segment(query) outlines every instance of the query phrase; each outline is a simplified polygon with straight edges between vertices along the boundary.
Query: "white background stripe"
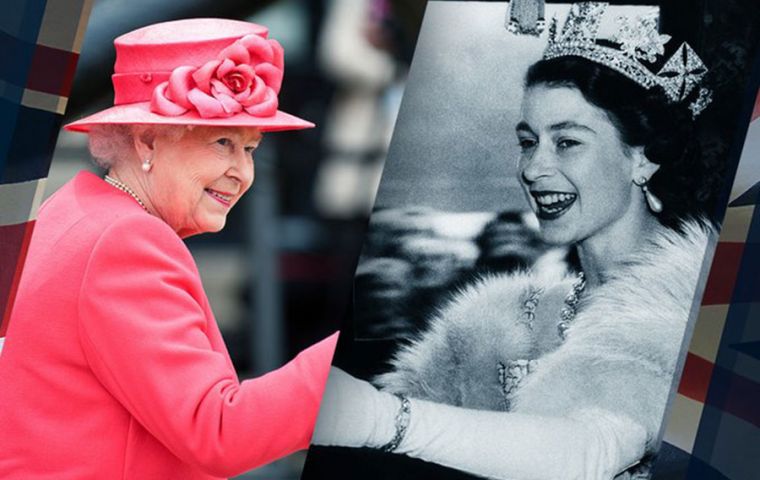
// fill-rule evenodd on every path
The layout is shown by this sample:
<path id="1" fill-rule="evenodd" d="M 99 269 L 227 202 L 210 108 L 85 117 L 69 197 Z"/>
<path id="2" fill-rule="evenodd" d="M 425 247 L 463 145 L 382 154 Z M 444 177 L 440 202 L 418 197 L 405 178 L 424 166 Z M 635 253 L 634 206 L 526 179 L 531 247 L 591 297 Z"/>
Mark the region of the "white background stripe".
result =
<path id="1" fill-rule="evenodd" d="M 670 416 L 664 438 L 665 441 L 691 454 L 692 451 L 704 405 L 681 394 L 677 394 L 674 400 L 672 412 Z"/>
<path id="2" fill-rule="evenodd" d="M 730 195 L 730 201 L 732 201 L 748 190 L 760 180 L 760 161 L 757 160 L 760 156 L 760 117 L 750 123 L 743 149 Z"/>
<path id="3" fill-rule="evenodd" d="M 38 208 L 43 197 L 45 185 L 47 178 L 25 182 L 0 185 L 0 226 L 25 223 L 36 218 Z"/>

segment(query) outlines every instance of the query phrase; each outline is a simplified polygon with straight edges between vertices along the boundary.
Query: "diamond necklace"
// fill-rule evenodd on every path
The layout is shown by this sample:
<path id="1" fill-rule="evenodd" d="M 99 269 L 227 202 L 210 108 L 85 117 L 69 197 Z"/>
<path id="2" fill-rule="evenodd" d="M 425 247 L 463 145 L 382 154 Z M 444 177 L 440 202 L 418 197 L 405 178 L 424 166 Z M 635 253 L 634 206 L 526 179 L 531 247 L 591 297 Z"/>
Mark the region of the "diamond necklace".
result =
<path id="1" fill-rule="evenodd" d="M 132 189 L 122 182 L 109 176 L 110 175 L 105 175 L 104 179 L 107 183 L 131 196 L 147 213 L 148 209 L 143 202 Z"/>
<path id="2" fill-rule="evenodd" d="M 539 360 L 534 357 L 514 360 L 502 361 L 497 362 L 497 377 L 503 397 L 505 411 L 510 409 L 512 398 L 522 382 L 536 367 Z M 557 333 L 563 342 L 566 338 L 566 332 L 572 322 L 575 318 L 577 306 L 581 295 L 585 288 L 586 284 L 584 272 L 579 272 L 569 294 L 565 297 L 563 307 L 560 313 L 560 320 L 557 325 Z M 532 330 L 535 317 L 535 311 L 538 305 L 540 297 L 545 290 L 541 288 L 534 288 L 528 291 L 528 297 L 525 301 L 523 307 L 524 320 L 520 321 Z"/>
<path id="3" fill-rule="evenodd" d="M 579 272 L 576 280 L 573 284 L 571 290 L 564 300 L 564 304 L 560 313 L 560 320 L 557 327 L 559 337 L 563 340 L 566 338 L 566 332 L 576 315 L 577 304 L 579 303 L 580 297 L 586 286 L 585 276 L 583 272 Z M 523 306 L 523 313 L 525 318 L 522 322 L 532 329 L 535 316 L 535 311 L 538 305 L 540 298 L 544 291 L 544 288 L 537 288 L 530 291 L 528 297 Z"/>
<path id="4" fill-rule="evenodd" d="M 585 276 L 583 272 L 579 272 L 576 281 L 573 285 L 571 291 L 564 300 L 565 305 L 562 309 L 560 315 L 560 321 L 557 327 L 559 336 L 564 341 L 566 337 L 566 332 L 569 327 L 571 322 L 575 319 L 577 305 L 581 295 L 584 290 L 586 285 Z"/>

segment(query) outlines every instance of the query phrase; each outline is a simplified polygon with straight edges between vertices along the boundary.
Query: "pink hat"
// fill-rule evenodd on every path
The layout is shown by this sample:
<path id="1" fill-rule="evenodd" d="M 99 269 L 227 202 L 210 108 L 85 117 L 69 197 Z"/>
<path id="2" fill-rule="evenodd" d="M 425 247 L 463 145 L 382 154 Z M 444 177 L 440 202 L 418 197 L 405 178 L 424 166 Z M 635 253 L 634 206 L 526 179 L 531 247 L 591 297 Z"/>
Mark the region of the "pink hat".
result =
<path id="1" fill-rule="evenodd" d="M 259 127 L 262 131 L 273 131 L 310 128 L 312 123 L 278 110 L 278 96 L 283 76 L 283 49 L 276 40 L 267 39 L 268 31 L 266 27 L 247 22 L 223 19 L 200 18 L 158 23 L 125 34 L 115 39 L 116 59 L 112 80 L 114 87 L 114 106 L 69 124 L 63 128 L 73 131 L 88 132 L 91 126 L 101 124 L 149 124 Z"/>

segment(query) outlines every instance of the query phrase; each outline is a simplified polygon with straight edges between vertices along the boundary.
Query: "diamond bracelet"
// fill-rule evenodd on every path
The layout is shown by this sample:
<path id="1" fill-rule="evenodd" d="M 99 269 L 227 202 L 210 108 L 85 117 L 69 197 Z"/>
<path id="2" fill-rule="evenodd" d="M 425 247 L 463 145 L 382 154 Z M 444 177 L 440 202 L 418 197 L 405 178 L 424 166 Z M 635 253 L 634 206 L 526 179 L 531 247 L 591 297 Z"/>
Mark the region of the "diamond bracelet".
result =
<path id="1" fill-rule="evenodd" d="M 381 449 L 384 452 L 393 452 L 398 448 L 404 437 L 410 423 L 411 411 L 411 405 L 409 400 L 405 395 L 399 394 L 394 394 L 401 402 L 400 407 L 395 417 L 395 433 L 391 441 L 384 445 Z"/>

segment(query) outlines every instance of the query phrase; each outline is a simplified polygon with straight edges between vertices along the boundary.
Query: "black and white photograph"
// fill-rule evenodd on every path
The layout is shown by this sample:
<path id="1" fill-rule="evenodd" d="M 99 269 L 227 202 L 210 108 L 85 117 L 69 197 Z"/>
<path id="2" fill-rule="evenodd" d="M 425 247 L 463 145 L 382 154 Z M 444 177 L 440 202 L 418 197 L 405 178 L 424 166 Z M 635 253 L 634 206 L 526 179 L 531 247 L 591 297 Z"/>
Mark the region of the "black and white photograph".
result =
<path id="1" fill-rule="evenodd" d="M 707 15 L 707 1 L 690 10 L 670 4 L 633 5 L 586 2 L 563 4 L 516 0 L 510 3 L 429 1 L 355 278 L 352 309 L 331 372 L 303 479 L 344 478 L 648 479 L 658 458 L 663 418 L 677 381 L 720 225 L 722 196 L 733 172 L 727 153 L 731 132 L 724 119 L 736 116 L 750 61 L 710 63 L 720 55 L 704 25 L 726 27 Z"/>

